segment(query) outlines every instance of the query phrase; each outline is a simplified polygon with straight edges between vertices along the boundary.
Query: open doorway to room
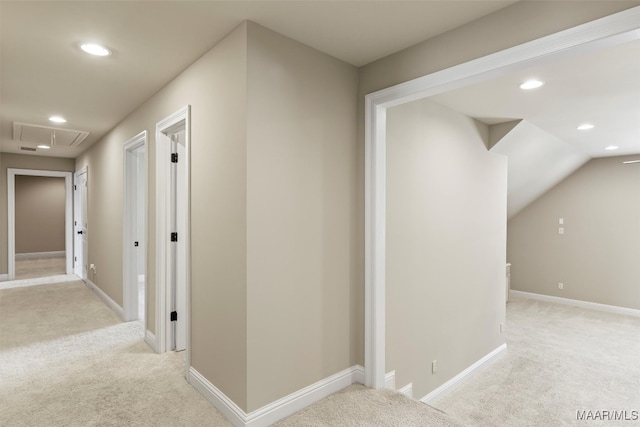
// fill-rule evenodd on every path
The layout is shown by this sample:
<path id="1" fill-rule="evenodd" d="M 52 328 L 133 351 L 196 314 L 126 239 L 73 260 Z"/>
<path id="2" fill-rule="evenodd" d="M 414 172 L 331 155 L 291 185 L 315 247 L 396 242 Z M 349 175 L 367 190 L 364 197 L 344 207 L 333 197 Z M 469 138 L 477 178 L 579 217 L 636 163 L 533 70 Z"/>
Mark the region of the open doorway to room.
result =
<path id="1" fill-rule="evenodd" d="M 71 219 L 72 215 L 71 172 L 66 172 L 8 169 L 8 266 L 9 280 L 38 278 L 72 273 L 72 234 Z"/>
<path id="2" fill-rule="evenodd" d="M 147 152 L 146 147 L 147 133 L 145 130 L 124 144 L 124 203 L 123 252 L 124 314 L 125 320 L 140 320 L 146 323 L 146 250 L 147 186 L 146 182 L 147 160 Z"/>

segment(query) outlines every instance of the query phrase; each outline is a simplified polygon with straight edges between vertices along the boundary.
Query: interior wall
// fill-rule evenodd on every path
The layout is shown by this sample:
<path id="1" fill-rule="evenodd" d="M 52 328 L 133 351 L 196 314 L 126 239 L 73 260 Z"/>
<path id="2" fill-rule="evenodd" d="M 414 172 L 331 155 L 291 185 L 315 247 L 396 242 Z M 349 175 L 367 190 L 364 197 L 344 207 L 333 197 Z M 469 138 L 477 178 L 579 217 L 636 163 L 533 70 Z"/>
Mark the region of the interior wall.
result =
<path id="1" fill-rule="evenodd" d="M 0 200 L 2 200 L 0 211 L 0 274 L 8 274 L 8 235 L 7 226 L 8 222 L 7 209 L 7 168 L 60 171 L 69 172 L 74 172 L 74 159 L 65 158 L 49 157 L 8 153 L 2 153 L 0 160 Z"/>
<path id="2" fill-rule="evenodd" d="M 65 251 L 65 231 L 66 191 L 64 178 L 21 175 L 16 175 L 15 180 L 15 254 L 46 252 L 54 252 Z"/>
<path id="3" fill-rule="evenodd" d="M 358 69 L 255 24 L 249 22 L 248 77 L 247 188 L 247 273 L 248 411 L 254 410 L 360 362 L 363 343 L 358 339 L 362 322 L 355 317 L 358 289 L 362 283 L 362 271 L 357 268 L 361 249 L 356 232 L 361 225 L 356 201 L 361 188 L 357 187 L 356 105 Z"/>
<path id="4" fill-rule="evenodd" d="M 622 161 L 635 159 L 639 156 L 624 156 L 593 159 L 511 219 L 508 225 L 508 259 L 511 264 L 511 288 L 517 290 L 635 309 L 640 309 L 640 204 L 640 165 L 623 165 Z M 558 283 L 563 283 L 563 290 L 559 290 Z M 561 226 L 565 234 L 558 234 Z M 558 224 L 561 217 L 564 224 Z"/>
<path id="5" fill-rule="evenodd" d="M 548 1 L 522 0 L 479 19 L 376 61 L 362 67 L 360 74 L 361 93 L 365 94 L 416 78 L 472 60 L 570 28 L 640 5 L 640 1 L 561 1 Z"/>
<path id="6" fill-rule="evenodd" d="M 512 5 L 472 22 L 366 65 L 359 69 L 358 110 L 357 116 L 359 148 L 358 153 L 358 188 L 364 189 L 365 139 L 364 98 L 367 94 L 426 75 L 506 49 L 640 5 L 640 1 L 579 1 L 536 1 L 522 0 Z M 355 309 L 356 318 L 362 323 L 357 329 L 364 335 L 364 284 L 356 292 L 355 299 L 360 302 Z M 360 191 L 356 197 L 358 209 L 362 214 L 361 224 L 364 224 L 364 191 Z M 364 245 L 362 247 L 360 260 L 355 260 L 354 268 L 360 271 L 364 270 Z M 364 230 L 362 225 L 356 229 L 357 242 L 364 242 Z M 363 335 L 358 338 L 359 345 L 364 346 Z"/>
<path id="7" fill-rule="evenodd" d="M 89 262 L 96 265 L 98 274 L 88 277 L 115 301 L 122 305 L 122 250 L 123 144 L 145 129 L 149 132 L 148 211 L 147 229 L 153 231 L 148 234 L 147 281 L 147 328 L 155 334 L 156 268 L 155 204 L 155 125 L 186 105 L 191 105 L 191 225 L 191 238 L 191 364 L 206 378 L 242 408 L 246 408 L 246 232 L 246 25 L 242 24 L 175 79 L 126 118 L 99 142 L 77 159 L 76 168 L 88 167 L 89 227 Z"/>
<path id="8" fill-rule="evenodd" d="M 387 110 L 386 336 L 386 373 L 395 370 L 397 388 L 413 383 L 414 397 L 421 398 L 503 344 L 505 340 L 499 325 L 505 321 L 505 295 L 507 162 L 506 157 L 488 152 L 486 146 L 488 126 L 429 100 L 423 99 Z M 438 372 L 432 375 L 432 360 L 437 360 Z"/>

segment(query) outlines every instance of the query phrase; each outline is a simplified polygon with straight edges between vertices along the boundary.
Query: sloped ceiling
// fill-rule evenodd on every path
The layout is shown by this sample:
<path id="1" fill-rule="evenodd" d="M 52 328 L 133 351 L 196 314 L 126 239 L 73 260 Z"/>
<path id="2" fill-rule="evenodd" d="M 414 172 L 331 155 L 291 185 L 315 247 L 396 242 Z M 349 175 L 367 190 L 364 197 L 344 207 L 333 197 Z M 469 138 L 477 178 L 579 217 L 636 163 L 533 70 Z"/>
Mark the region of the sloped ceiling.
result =
<path id="1" fill-rule="evenodd" d="M 588 52 L 576 53 L 569 52 L 562 59 L 544 63 L 516 73 L 435 96 L 433 100 L 490 125 L 490 151 L 508 156 L 508 214 L 510 218 L 583 165 L 591 158 L 640 154 L 640 39 L 640 34 L 636 29 L 620 44 Z M 520 90 L 519 85 L 532 77 L 546 83 L 540 88 L 528 91 Z M 583 123 L 592 123 L 594 129 L 582 131 L 576 128 Z"/>

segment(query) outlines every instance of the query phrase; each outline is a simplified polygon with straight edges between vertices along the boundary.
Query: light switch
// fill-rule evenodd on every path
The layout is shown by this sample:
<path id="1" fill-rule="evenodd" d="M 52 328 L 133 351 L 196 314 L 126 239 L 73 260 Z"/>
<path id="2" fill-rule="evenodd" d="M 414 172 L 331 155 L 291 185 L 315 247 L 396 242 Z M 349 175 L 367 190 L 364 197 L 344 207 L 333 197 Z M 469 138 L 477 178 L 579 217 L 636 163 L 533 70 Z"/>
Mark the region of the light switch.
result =
<path id="1" fill-rule="evenodd" d="M 558 234 L 563 235 L 564 233 L 564 229 L 563 227 L 559 227 L 558 230 Z"/>
<path id="2" fill-rule="evenodd" d="M 559 218 L 559 225 L 563 225 L 564 223 L 564 218 Z"/>

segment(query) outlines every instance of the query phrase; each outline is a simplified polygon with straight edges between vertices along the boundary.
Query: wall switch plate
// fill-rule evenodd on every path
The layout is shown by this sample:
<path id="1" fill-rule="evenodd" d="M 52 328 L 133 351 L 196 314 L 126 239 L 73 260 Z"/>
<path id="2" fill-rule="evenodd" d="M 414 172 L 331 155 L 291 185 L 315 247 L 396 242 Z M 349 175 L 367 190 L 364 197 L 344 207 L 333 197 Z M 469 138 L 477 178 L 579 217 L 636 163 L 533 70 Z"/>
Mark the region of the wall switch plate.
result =
<path id="1" fill-rule="evenodd" d="M 563 290 L 564 286 L 562 282 L 559 282 L 558 285 L 558 289 Z"/>
<path id="2" fill-rule="evenodd" d="M 563 225 L 564 223 L 564 218 L 559 218 L 559 225 Z"/>
<path id="3" fill-rule="evenodd" d="M 437 372 L 437 360 L 433 360 L 432 363 L 432 374 L 438 373 Z"/>
<path id="4" fill-rule="evenodd" d="M 504 323 L 501 323 L 500 326 L 500 332 L 503 333 L 504 333 Z"/>
<path id="5" fill-rule="evenodd" d="M 559 227 L 558 230 L 558 234 L 563 235 L 564 233 L 564 229 L 563 227 Z"/>

